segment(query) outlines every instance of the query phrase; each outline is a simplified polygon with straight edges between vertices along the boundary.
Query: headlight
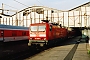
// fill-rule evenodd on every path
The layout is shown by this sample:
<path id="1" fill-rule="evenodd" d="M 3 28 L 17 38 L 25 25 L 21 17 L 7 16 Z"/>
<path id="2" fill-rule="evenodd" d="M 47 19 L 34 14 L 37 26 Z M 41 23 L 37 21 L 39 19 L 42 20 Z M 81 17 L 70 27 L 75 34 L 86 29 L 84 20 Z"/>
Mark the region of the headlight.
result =
<path id="1" fill-rule="evenodd" d="M 46 38 L 43 39 L 46 40 Z"/>

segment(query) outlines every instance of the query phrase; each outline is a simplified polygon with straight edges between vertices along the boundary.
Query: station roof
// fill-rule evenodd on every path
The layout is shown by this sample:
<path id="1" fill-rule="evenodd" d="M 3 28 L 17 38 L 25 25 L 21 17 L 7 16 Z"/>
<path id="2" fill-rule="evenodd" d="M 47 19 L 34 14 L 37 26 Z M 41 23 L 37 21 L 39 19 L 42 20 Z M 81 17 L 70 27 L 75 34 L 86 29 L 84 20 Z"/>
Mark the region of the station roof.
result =
<path id="1" fill-rule="evenodd" d="M 59 11 L 61 12 L 64 12 L 64 9 L 63 11 L 61 10 L 56 9 L 43 6 L 30 6 L 32 7 L 28 7 L 24 9 L 17 12 L 18 13 L 28 10 L 36 8 L 37 9 L 41 8 L 44 9 L 51 10 L 49 9 Z M 69 10 L 66 11 L 68 11 L 79 10 L 80 7 L 86 6 L 90 6 L 90 2 L 88 2 L 86 3 L 76 7 Z M 2 14 L 3 16 L 7 16 L 11 17 L 17 14 L 10 15 Z M 0 10 L 2 10 L 1 7 Z"/>
<path id="2" fill-rule="evenodd" d="M 78 10 L 78 8 L 85 6 L 83 7 L 87 6 L 85 7 L 90 7 L 90 2 L 86 2 L 88 3 L 85 3 L 81 5 L 76 7 L 69 10 L 68 11 Z"/>

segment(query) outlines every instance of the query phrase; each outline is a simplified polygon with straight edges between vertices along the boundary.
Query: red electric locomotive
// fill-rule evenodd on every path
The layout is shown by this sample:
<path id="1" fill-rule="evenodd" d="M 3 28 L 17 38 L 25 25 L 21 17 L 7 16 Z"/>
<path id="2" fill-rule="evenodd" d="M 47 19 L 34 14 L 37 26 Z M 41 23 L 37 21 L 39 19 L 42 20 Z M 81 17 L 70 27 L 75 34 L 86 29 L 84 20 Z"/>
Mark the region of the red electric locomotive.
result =
<path id="1" fill-rule="evenodd" d="M 28 27 L 14 26 L 8 25 L 4 25 L 0 24 L 0 41 L 5 42 L 16 41 L 23 40 L 27 40 L 29 35 Z"/>
<path id="2" fill-rule="evenodd" d="M 38 45 L 38 43 L 41 47 L 42 46 L 55 42 L 57 42 L 57 40 L 63 40 L 61 39 L 67 38 L 68 38 L 68 34 L 69 36 L 67 28 L 63 27 L 62 27 L 59 25 L 51 23 L 47 23 L 50 21 L 46 20 L 41 20 L 45 22 L 39 23 L 30 24 L 29 33 L 29 41 L 28 46 L 32 46 L 33 44 Z M 60 38 L 60 39 L 59 39 L 59 38 Z"/>

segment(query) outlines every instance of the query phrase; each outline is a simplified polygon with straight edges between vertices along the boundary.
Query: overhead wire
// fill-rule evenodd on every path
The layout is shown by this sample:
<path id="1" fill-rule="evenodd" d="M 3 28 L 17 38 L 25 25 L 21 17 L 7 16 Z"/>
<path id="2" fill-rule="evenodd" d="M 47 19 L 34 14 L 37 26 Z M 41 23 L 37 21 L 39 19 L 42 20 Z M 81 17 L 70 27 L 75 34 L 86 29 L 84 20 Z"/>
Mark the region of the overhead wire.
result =
<path id="1" fill-rule="evenodd" d="M 3 4 L 5 5 L 18 10 L 17 8 L 11 6 L 4 3 Z"/>
<path id="2" fill-rule="evenodd" d="M 39 0 L 35 0 L 38 2 L 42 5 L 44 6 Z"/>
<path id="3" fill-rule="evenodd" d="M 14 1 L 27 7 L 30 7 L 18 1 L 14 0 Z"/>

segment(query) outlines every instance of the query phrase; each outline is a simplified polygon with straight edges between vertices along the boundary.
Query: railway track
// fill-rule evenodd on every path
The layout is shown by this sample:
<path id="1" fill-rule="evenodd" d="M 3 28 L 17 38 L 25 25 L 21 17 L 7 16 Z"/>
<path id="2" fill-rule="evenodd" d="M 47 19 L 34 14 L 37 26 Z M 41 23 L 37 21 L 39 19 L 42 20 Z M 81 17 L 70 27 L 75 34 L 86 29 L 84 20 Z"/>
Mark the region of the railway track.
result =
<path id="1" fill-rule="evenodd" d="M 24 60 L 22 59 L 28 60 L 28 57 L 32 58 L 29 60 L 31 60 L 36 56 L 38 56 L 38 54 L 41 54 L 42 58 L 44 55 L 42 57 L 42 53 L 48 52 L 56 47 L 59 47 L 61 50 L 60 51 L 65 51 L 65 50 L 62 50 L 63 46 L 65 45 L 74 44 L 68 51 L 67 49 L 66 52 L 67 52 L 63 59 L 65 60 L 70 59 L 68 60 L 72 59 L 73 56 L 77 48 L 79 43 L 80 43 L 80 39 L 78 40 L 76 39 L 72 40 L 73 39 L 69 40 L 73 42 L 71 43 L 67 41 L 63 43 L 53 46 L 45 47 L 44 48 L 38 47 L 39 48 L 35 47 L 37 48 L 30 47 L 32 48 L 28 48 L 24 50 L 19 51 L 18 53 L 10 54 L 7 56 L 1 57 L 0 60 Z M 37 58 L 36 60 L 38 60 Z M 66 48 L 65 47 L 65 49 L 66 49 Z M 62 54 L 62 53 L 61 52 L 61 54 Z M 57 55 L 56 56 L 57 58 Z M 39 55 L 39 57 L 40 57 L 40 56 Z M 55 57 L 55 56 L 54 55 L 54 57 Z"/>
<path id="2" fill-rule="evenodd" d="M 0 60 L 19 60 L 17 59 L 22 60 L 29 57 L 34 55 L 44 50 L 42 49 L 38 49 L 31 47 L 32 48 L 27 48 L 24 50 L 18 51 L 14 53 L 9 54 L 8 52 L 8 55 L 1 57 L 0 56 Z M 10 51 L 11 51 L 11 50 L 10 49 Z"/>

